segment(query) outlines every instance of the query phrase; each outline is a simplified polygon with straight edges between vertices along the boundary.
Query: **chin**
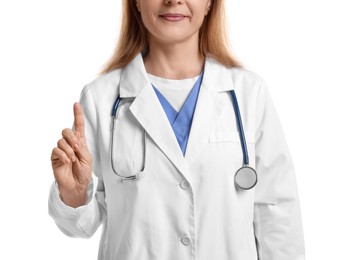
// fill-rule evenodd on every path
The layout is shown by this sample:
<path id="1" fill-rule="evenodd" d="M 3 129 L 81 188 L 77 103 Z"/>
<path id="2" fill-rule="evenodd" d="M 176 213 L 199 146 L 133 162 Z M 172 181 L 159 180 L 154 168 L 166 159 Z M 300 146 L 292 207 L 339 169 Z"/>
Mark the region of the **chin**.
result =
<path id="1" fill-rule="evenodd" d="M 180 34 L 180 32 L 176 32 L 178 33 L 164 33 L 158 36 L 159 41 L 160 41 L 167 44 L 171 44 L 176 43 L 174 44 L 182 43 L 190 39 L 193 35 L 191 34 Z"/>

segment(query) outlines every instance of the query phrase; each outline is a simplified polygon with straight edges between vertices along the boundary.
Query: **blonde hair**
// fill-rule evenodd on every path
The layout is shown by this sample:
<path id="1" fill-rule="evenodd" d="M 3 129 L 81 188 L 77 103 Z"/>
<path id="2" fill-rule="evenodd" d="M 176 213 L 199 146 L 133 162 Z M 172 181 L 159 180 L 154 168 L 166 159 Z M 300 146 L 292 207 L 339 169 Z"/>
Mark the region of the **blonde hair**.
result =
<path id="1" fill-rule="evenodd" d="M 103 74 L 110 72 L 114 69 L 122 67 L 126 65 L 140 52 L 144 49 L 148 49 L 148 32 L 136 7 L 135 0 L 122 0 L 122 15 L 121 28 L 119 36 L 119 40 L 112 56 L 104 66 L 100 73 Z M 209 53 L 217 60 L 224 65 L 230 67 L 242 67 L 242 65 L 234 56 L 229 42 L 226 17 L 225 12 L 225 0 L 212 0 L 211 9 L 205 17 L 199 32 L 199 49 L 204 58 Z"/>

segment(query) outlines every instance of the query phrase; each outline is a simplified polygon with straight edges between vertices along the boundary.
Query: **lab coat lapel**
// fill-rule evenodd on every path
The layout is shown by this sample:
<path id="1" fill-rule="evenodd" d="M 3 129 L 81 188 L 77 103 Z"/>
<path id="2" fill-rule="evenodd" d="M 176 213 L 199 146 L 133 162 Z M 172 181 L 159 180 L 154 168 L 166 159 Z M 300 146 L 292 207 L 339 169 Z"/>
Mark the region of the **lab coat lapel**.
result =
<path id="1" fill-rule="evenodd" d="M 142 55 L 138 54 L 122 71 L 119 90 L 121 98 L 130 97 L 135 97 L 129 109 L 133 114 L 139 123 L 145 130 L 156 144 L 161 150 L 187 179 L 190 179 L 188 168 L 197 156 L 204 144 L 208 142 L 208 138 L 216 123 L 223 109 L 223 103 L 229 99 L 223 98 L 217 98 L 218 92 L 224 92 L 233 89 L 230 71 L 210 56 L 206 58 L 202 83 L 198 96 L 188 140 L 185 157 L 183 155 L 170 123 L 150 82 L 144 66 Z"/>
<path id="2" fill-rule="evenodd" d="M 228 95 L 229 95 L 228 91 L 233 89 L 233 84 L 230 70 L 221 64 L 209 55 L 206 59 L 204 70 L 204 75 L 198 96 L 197 102 L 194 113 L 186 150 L 185 159 L 188 166 L 190 166 L 197 157 L 202 148 L 208 141 L 209 137 L 217 122 L 224 108 L 224 103 L 229 101 Z"/>
<path id="3" fill-rule="evenodd" d="M 168 119 L 150 82 L 146 72 L 141 54 L 138 54 L 130 64 L 123 69 L 120 82 L 120 95 L 122 98 L 129 97 L 135 97 L 129 109 L 143 128 L 161 150 L 187 179 L 188 177 L 189 179 L 187 166 L 174 133 L 171 127 Z"/>

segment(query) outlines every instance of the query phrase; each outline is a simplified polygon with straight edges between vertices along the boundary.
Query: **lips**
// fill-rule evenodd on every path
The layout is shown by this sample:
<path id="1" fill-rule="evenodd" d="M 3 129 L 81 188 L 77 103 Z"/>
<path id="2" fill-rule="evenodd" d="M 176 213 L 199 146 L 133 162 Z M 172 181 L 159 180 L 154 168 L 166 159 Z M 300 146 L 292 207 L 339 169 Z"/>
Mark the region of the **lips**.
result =
<path id="1" fill-rule="evenodd" d="M 168 21 L 176 22 L 179 21 L 183 20 L 188 17 L 187 16 L 179 13 L 165 13 L 167 14 L 159 15 L 159 16 L 164 19 Z"/>

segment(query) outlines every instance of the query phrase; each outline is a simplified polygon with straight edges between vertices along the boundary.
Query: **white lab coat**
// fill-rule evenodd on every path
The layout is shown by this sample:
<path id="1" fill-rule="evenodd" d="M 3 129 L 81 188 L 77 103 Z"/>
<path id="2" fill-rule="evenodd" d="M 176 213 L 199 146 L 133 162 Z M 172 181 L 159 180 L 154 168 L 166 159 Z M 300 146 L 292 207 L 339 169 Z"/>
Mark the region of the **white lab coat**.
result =
<path id="1" fill-rule="evenodd" d="M 84 109 L 87 141 L 93 157 L 93 172 L 97 178 L 89 185 L 89 200 L 87 205 L 75 209 L 65 205 L 59 198 L 57 186 L 53 183 L 49 199 L 49 213 L 63 232 L 70 236 L 87 238 L 92 236 L 99 226 L 103 223 L 103 231 L 99 249 L 99 260 L 257 260 L 305 260 L 302 223 L 294 168 L 279 119 L 269 92 L 263 79 L 253 72 L 242 68 L 226 68 L 209 55 L 205 62 L 205 71 L 196 106 L 186 151 L 184 157 L 164 111 L 149 81 L 140 52 L 126 67 L 100 76 L 84 87 L 81 96 L 81 103 Z M 243 162 L 241 146 L 232 102 L 229 93 L 230 89 L 235 89 L 240 109 L 249 153 L 250 165 L 256 169 L 258 176 L 258 183 L 252 190 L 237 190 L 234 184 L 234 174 Z M 115 142 L 113 148 L 113 162 L 116 171 L 123 175 L 139 172 L 143 159 L 143 137 L 146 130 L 146 159 L 145 166 L 137 181 L 120 183 L 120 178 L 112 171 L 110 154 L 111 126 L 111 111 L 119 90 L 122 99 L 115 125 Z"/>

